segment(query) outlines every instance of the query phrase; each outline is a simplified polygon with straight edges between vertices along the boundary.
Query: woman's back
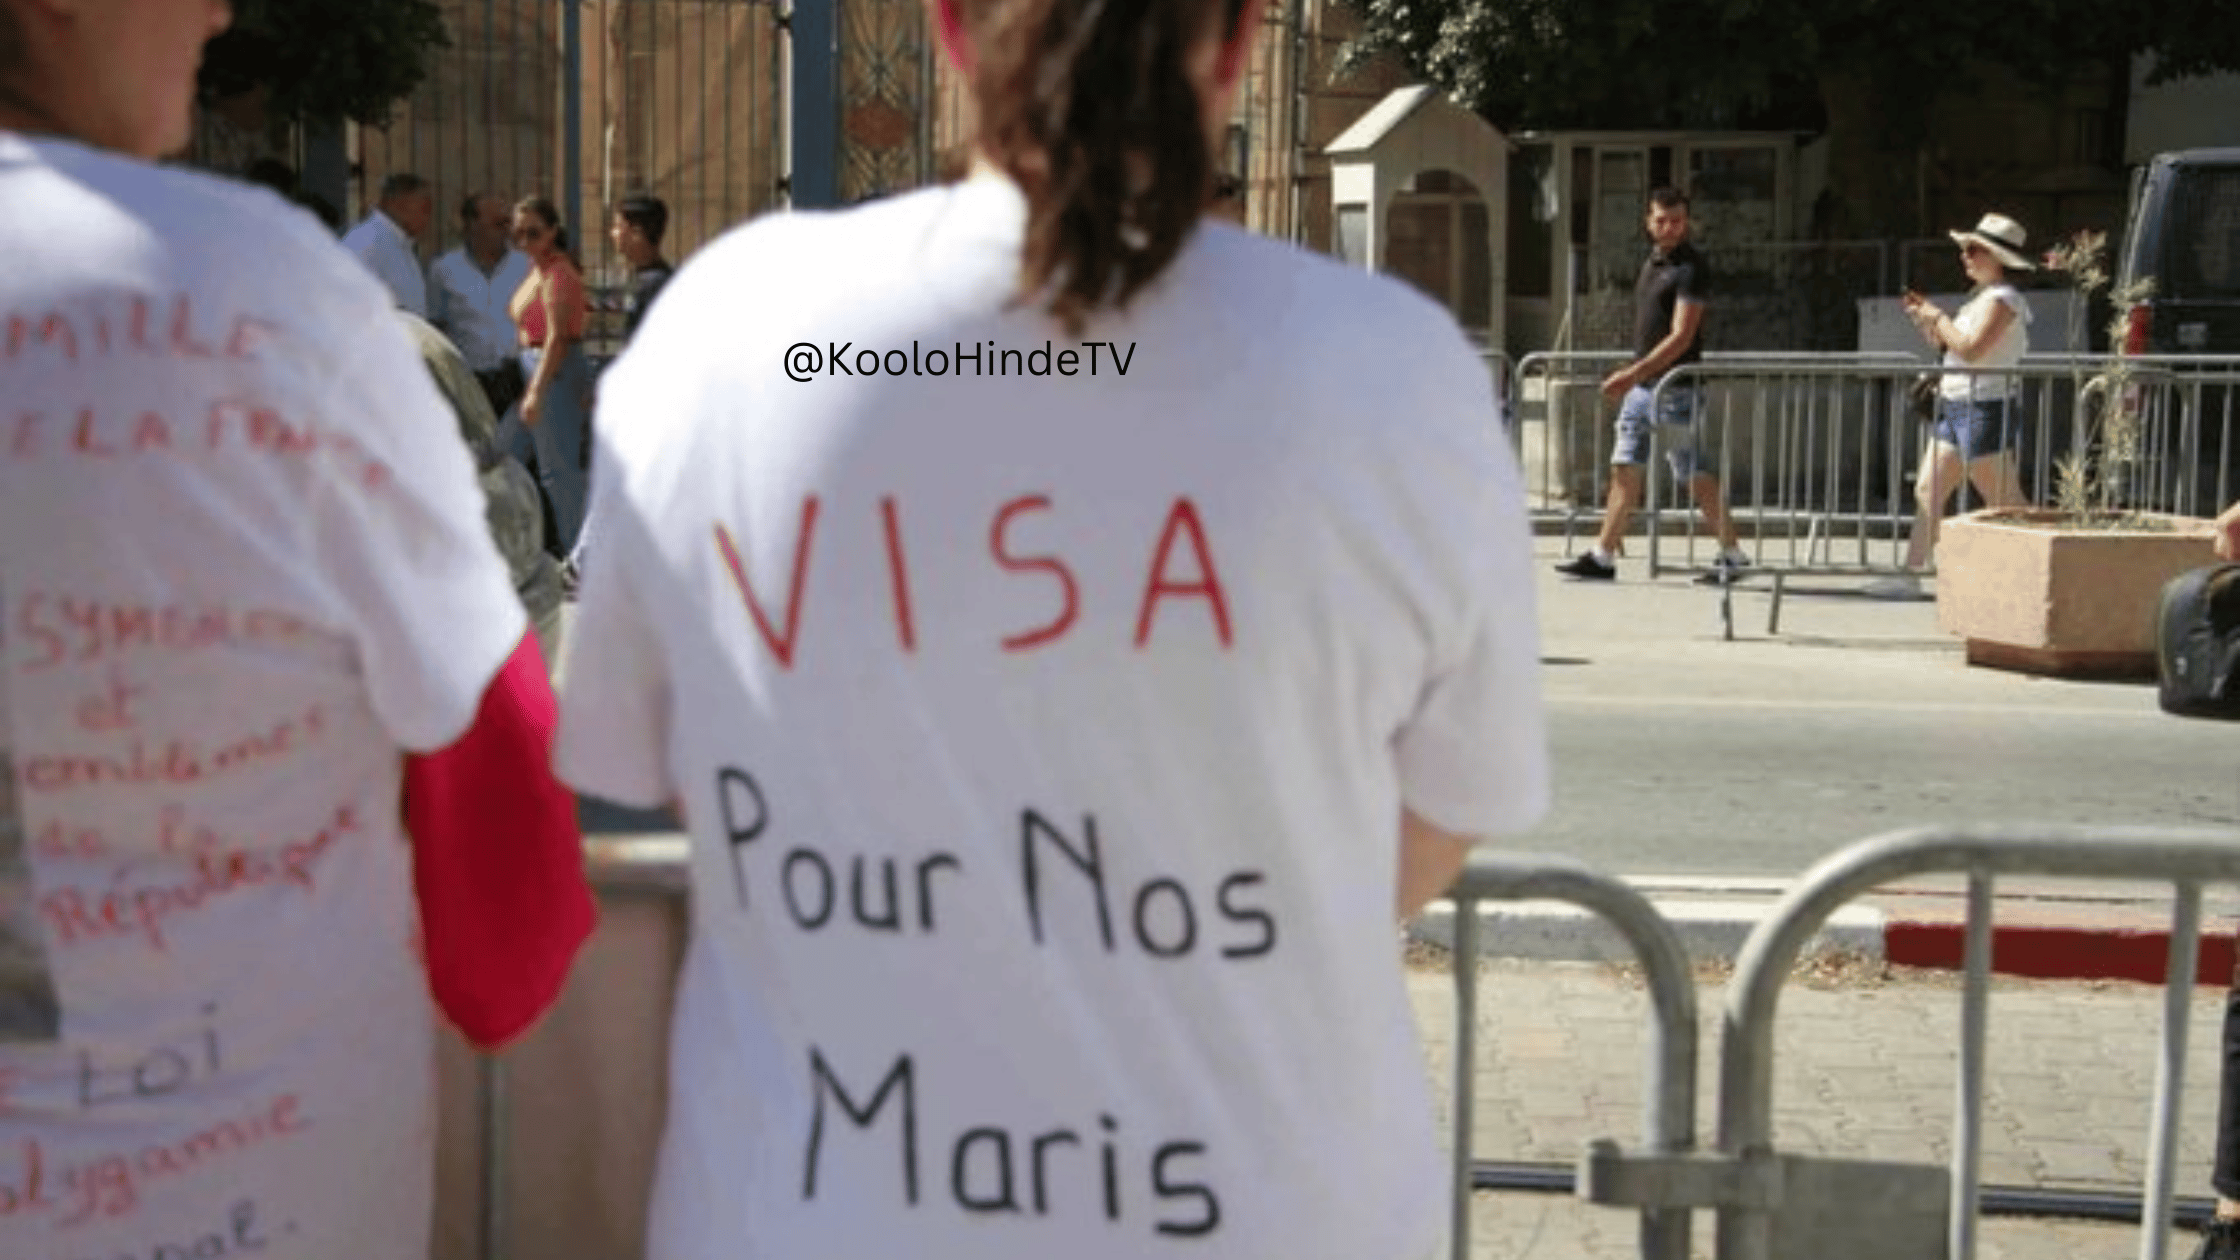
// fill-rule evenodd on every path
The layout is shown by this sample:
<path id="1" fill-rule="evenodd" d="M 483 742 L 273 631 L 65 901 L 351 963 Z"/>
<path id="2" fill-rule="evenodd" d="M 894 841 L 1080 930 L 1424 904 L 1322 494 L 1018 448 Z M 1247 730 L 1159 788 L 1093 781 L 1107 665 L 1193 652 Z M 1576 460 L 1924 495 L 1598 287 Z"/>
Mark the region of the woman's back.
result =
<path id="1" fill-rule="evenodd" d="M 0 456 L 0 589 L 6 648 L 0 734 L 16 770 L 16 846 L 0 855 L 0 933 L 15 964 L 0 975 L 0 1255 L 187 1253 L 212 1247 L 332 1260 L 417 1253 L 426 1227 L 432 1166 L 431 1020 L 398 805 L 402 750 L 440 748 L 466 727 L 484 687 L 522 636 L 522 615 L 486 534 L 473 469 L 381 292 L 303 215 L 270 196 L 56 142 L 0 134 L 1 369 L 9 405 Z"/>
<path id="2" fill-rule="evenodd" d="M 1126 314 L 1097 317 L 1077 343 L 1037 309 L 1013 305 L 1025 210 L 1010 182 L 985 176 L 838 216 L 798 216 L 739 232 L 685 268 L 602 390 L 612 445 L 599 462 L 612 543 L 588 577 L 571 664 L 560 764 L 579 787 L 625 801 L 680 800 L 695 834 L 696 931 L 681 992 L 652 1255 L 755 1254 L 1136 1255 L 1213 1241 L 1224 1254 L 1428 1257 L 1445 1200 L 1392 938 L 1396 828 L 1403 803 L 1464 834 L 1505 834 L 1536 818 L 1546 798 L 1529 575 L 1517 486 L 1483 370 L 1444 315 L 1409 291 L 1224 227 L 1205 227 Z M 741 290 L 786 295 L 740 312 Z"/>

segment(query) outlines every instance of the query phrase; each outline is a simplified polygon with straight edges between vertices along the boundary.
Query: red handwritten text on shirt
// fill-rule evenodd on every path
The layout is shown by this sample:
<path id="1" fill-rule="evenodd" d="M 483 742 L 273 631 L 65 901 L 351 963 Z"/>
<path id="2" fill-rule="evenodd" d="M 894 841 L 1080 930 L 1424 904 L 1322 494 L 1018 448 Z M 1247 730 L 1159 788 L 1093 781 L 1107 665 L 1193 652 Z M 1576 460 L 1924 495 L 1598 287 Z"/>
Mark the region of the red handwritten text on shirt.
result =
<path id="1" fill-rule="evenodd" d="M 190 295 L 155 296 L 123 293 L 83 304 L 76 310 L 13 311 L 0 320 L 0 362 L 11 364 L 35 354 L 57 357 L 72 363 L 111 355 L 134 354 L 175 358 L 248 360 L 276 330 L 271 323 L 250 315 L 207 317 L 198 313 Z"/>
<path id="2" fill-rule="evenodd" d="M 18 757 L 21 782 L 27 792 L 59 792 L 96 788 L 106 785 L 191 784 L 287 758 L 326 733 L 323 706 L 314 705 L 298 714 L 282 718 L 256 732 L 212 742 L 184 736 L 165 738 L 134 738 L 119 752 L 67 751 L 20 751 Z"/>
<path id="3" fill-rule="evenodd" d="M 322 857 L 345 836 L 360 830 L 353 805 L 337 806 L 330 819 L 311 833 L 276 844 L 246 844 L 186 821 L 182 810 L 165 810 L 161 840 L 168 859 L 146 864 L 162 873 L 155 880 L 135 880 L 143 864 L 129 861 L 115 867 L 109 887 L 98 891 L 80 887 L 59 887 L 40 896 L 39 905 L 53 947 L 69 948 L 114 938 L 138 938 L 156 952 L 168 952 L 167 921 L 199 911 L 216 899 L 243 889 L 316 890 L 316 869 Z"/>
<path id="4" fill-rule="evenodd" d="M 1229 603 L 1204 521 L 1192 499 L 1180 495 L 1171 502 L 1151 552 L 1134 620 L 1133 647 L 1148 648 L 1170 600 L 1202 601 L 1213 636 L 1224 651 L 1234 642 Z M 991 517 L 986 544 L 993 563 L 1006 573 L 1052 585 L 1053 610 L 1047 619 L 999 638 L 1002 650 L 1015 653 L 1038 649 L 1067 637 L 1079 622 L 1084 596 L 1075 570 L 1057 551 L 1031 549 L 1014 535 L 1023 520 L 1056 510 L 1049 495 L 1020 495 L 998 506 Z M 798 653 L 822 503 L 816 495 L 804 498 L 787 568 L 782 616 L 774 616 L 763 589 L 775 585 L 766 574 L 761 588 L 750 573 L 750 562 L 728 527 L 720 522 L 712 529 L 715 547 L 757 635 L 781 669 L 791 670 Z M 880 526 L 897 643 L 906 654 L 917 650 L 919 631 L 913 593 L 918 589 L 906 557 L 901 509 L 893 496 L 879 500 Z"/>
<path id="5" fill-rule="evenodd" d="M 301 642 L 312 633 L 305 622 L 291 613 L 265 608 L 240 609 L 219 605 L 141 604 L 29 591 L 15 604 L 15 630 L 32 651 L 19 667 L 23 673 L 36 673 L 68 663 L 82 664 L 139 651 L 188 653 L 214 648 L 282 646 Z"/>
<path id="6" fill-rule="evenodd" d="M 239 450 L 309 461 L 333 461 L 368 490 L 380 491 L 394 482 L 393 471 L 348 433 L 317 427 L 292 418 L 270 403 L 227 397 L 206 404 L 191 418 L 150 408 L 103 411 L 93 406 L 16 412 L 8 422 L 6 454 L 22 461 L 62 455 L 99 459 Z"/>
<path id="7" fill-rule="evenodd" d="M 112 1219 L 128 1215 L 138 1209 L 146 1182 L 187 1175 L 237 1154 L 297 1134 L 312 1126 L 294 1093 L 282 1093 L 232 1119 L 218 1121 L 175 1140 L 97 1154 L 89 1158 L 54 1166 L 39 1137 L 26 1137 L 18 1144 L 13 1175 L 0 1171 L 0 1218 L 52 1214 L 57 1229 L 79 1225 L 98 1216 Z"/>

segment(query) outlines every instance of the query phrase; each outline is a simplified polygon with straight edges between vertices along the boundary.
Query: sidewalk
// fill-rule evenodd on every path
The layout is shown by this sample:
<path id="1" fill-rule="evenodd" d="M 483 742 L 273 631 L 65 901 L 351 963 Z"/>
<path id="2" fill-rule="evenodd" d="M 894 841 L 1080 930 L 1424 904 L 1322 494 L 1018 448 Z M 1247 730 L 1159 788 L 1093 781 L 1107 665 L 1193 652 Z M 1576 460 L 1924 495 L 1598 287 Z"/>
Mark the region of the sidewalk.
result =
<path id="1" fill-rule="evenodd" d="M 2143 1183 L 2162 996 L 2160 987 L 2123 982 L 2058 982 L 1997 978 L 1990 999 L 1983 1185 L 2139 1193 Z M 1791 982 L 1783 995 L 1777 1033 L 1775 1142 L 1784 1152 L 1942 1163 L 1950 1158 L 1960 1016 L 1957 977 L 1917 971 L 1884 977 L 1878 968 L 1849 967 Z M 1479 1160 L 1574 1162 L 1591 1139 L 1608 1137 L 1636 1147 L 1641 1136 L 1649 1005 L 1639 983 L 1604 965 L 1489 962 L 1481 968 L 1474 1154 Z M 1635 1214 L 1553 1194 L 1477 1194 L 1472 1256 L 1565 1260 L 1627 1260 L 1638 1255 Z M 2191 1004 L 2177 1194 L 2206 1196 L 2222 992 L 2204 987 Z M 1977 1254 L 1990 1260 L 2137 1255 L 2135 1226 L 2025 1218 L 1985 1218 Z M 1451 981 L 1442 963 L 1412 968 L 1411 989 L 1445 1128 L 1454 1040 Z M 1722 979 L 1699 983 L 1701 1014 L 1698 1143 L 1708 1147 L 1715 1133 Z M 1694 1254 L 1711 1255 L 1714 1216 L 1696 1214 Z M 2182 1259 L 2194 1245 L 2192 1234 L 2172 1234 L 2168 1254 Z"/>
<path id="2" fill-rule="evenodd" d="M 2151 689 L 2072 686 L 1961 666 L 1961 644 L 1937 631 L 1934 603 L 1867 600 L 1859 579 L 1815 577 L 1790 582 L 1778 634 L 1766 632 L 1771 579 L 1760 575 L 1733 588 L 1733 640 L 1725 639 L 1718 590 L 1691 586 L 1686 570 L 1648 578 L 1646 539 L 1636 537 L 1616 583 L 1569 582 L 1548 572 L 1565 542 L 1543 534 L 1535 543 L 1546 684 L 1552 707 L 1652 703 L 1672 713 L 1759 706 L 1770 716 L 1812 704 L 2063 715 L 2090 722 L 2156 722 Z M 1994 978 L 1990 1001 L 1982 1176 L 1985 1187 L 2141 1193 L 2164 995 L 2160 984 L 2079 976 L 2159 976 L 2167 948 L 2169 891 L 2149 885 L 2014 879 L 1998 884 L 1994 941 L 1998 967 L 2063 979 Z M 1776 1031 L 1775 1143 L 1783 1152 L 1944 1164 L 1951 1155 L 1959 1041 L 1959 975 L 1884 964 L 1960 965 L 1965 882 L 1936 876 L 1881 889 L 1839 912 L 1783 995 Z M 1474 1153 L 1478 1160 L 1573 1163 L 1593 1138 L 1639 1144 L 1650 1020 L 1646 990 L 1620 967 L 1631 954 L 1601 923 L 1567 907 L 1533 903 L 1488 906 L 1480 981 Z M 1763 876 L 1676 874 L 1678 860 L 1657 871 L 1620 871 L 1676 925 L 1699 966 L 1698 1144 L 1715 1138 L 1719 1034 L 1727 964 L 1749 930 L 1804 866 Z M 1637 1257 L 1637 1215 L 1556 1194 L 1478 1193 L 1472 1255 L 1564 1260 Z M 2202 979 L 2191 999 L 2177 1194 L 2205 1197 L 2216 1107 L 2219 1031 L 2240 888 L 2206 890 Z M 1977 1254 L 1991 1259 L 2138 1255 L 2135 1225 L 2007 1216 L 1981 1220 Z M 1454 1040 L 1451 982 L 1443 954 L 1409 972 L 1416 1013 L 1445 1124 Z M 1763 826 L 1811 797 L 1788 804 L 1763 799 L 1735 805 L 1737 823 Z M 1415 926 L 1420 940 L 1450 940 L 1452 908 L 1438 905 Z M 1694 1254 L 1712 1254 L 1715 1216 L 1695 1214 Z M 2167 1255 L 2190 1255 L 2191 1232 L 2170 1235 Z M 1682 563 L 1683 547 L 1668 538 L 1664 564 Z"/>

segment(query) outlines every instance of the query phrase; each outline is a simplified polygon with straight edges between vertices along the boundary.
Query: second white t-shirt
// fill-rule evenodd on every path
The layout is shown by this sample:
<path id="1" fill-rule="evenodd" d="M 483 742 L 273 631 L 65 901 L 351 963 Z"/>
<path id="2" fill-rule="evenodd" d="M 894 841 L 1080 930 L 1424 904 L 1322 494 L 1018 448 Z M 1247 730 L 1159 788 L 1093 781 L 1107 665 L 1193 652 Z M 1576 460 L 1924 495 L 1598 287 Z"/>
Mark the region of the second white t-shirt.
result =
<path id="1" fill-rule="evenodd" d="M 1532 824 L 1549 797 L 1523 499 L 1483 368 L 1445 314 L 1405 288 L 1222 226 L 1203 227 L 1152 292 L 1075 343 L 1011 297 L 1024 204 L 1008 181 L 985 177 L 845 214 L 768 220 L 726 238 L 684 269 L 601 391 L 603 548 L 591 563 L 567 670 L 558 764 L 579 789 L 633 804 L 679 799 L 691 830 L 694 932 L 681 979 L 649 1256 L 658 1259 L 1227 1255 L 1426 1260 L 1441 1238 L 1448 1196 L 1394 934 L 1396 834 L 1403 805 L 1454 832 L 1494 837 Z"/>

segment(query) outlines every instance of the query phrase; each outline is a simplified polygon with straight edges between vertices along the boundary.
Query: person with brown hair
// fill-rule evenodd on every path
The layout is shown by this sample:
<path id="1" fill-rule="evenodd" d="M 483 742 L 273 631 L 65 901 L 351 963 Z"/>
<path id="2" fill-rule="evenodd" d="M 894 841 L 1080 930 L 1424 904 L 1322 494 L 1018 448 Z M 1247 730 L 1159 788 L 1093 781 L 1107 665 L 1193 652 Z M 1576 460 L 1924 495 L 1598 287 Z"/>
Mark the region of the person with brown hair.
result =
<path id="1" fill-rule="evenodd" d="M 650 1260 L 794 1256 L 1100 1260 L 1159 1254 L 1431 1260 L 1450 1202 L 1393 928 L 1452 882 L 1473 844 L 1531 826 L 1550 795 L 1526 511 L 1486 371 L 1447 312 L 1407 287 L 1208 218 L 1219 135 L 1245 71 L 1263 0 L 936 0 L 932 19 L 974 96 L 978 160 L 969 178 L 835 213 L 768 216 L 703 248 L 664 290 L 659 311 L 602 381 L 594 474 L 602 528 L 570 633 L 557 764 L 579 790 L 626 805 L 676 804 L 690 834 L 694 919 L 672 1031 L 670 1096 L 650 1223 Z"/>
<path id="2" fill-rule="evenodd" d="M 268 1260 L 383 1260 L 427 1254 L 434 1210 L 436 1011 L 485 1047 L 515 1039 L 554 998 L 593 921 L 572 800 L 548 770 L 554 707 L 539 651 L 487 529 L 473 464 L 383 288 L 316 222 L 267 190 L 156 164 L 184 142 L 199 50 L 229 19 L 223 0 L 0 0 L 0 377 L 9 434 L 0 456 L 0 873 L 0 1257 L 258 1255 Z"/>
<path id="3" fill-rule="evenodd" d="M 586 462 L 591 400 L 591 374 L 581 346 L 588 326 L 589 302 L 580 267 L 571 250 L 556 207 L 548 198 L 532 197 L 520 201 L 514 210 L 512 240 L 533 265 L 510 299 L 508 313 L 519 331 L 519 362 L 526 385 L 516 414 L 533 439 L 538 474 L 555 523 L 554 555 L 564 558 L 573 551 L 586 514 Z"/>

